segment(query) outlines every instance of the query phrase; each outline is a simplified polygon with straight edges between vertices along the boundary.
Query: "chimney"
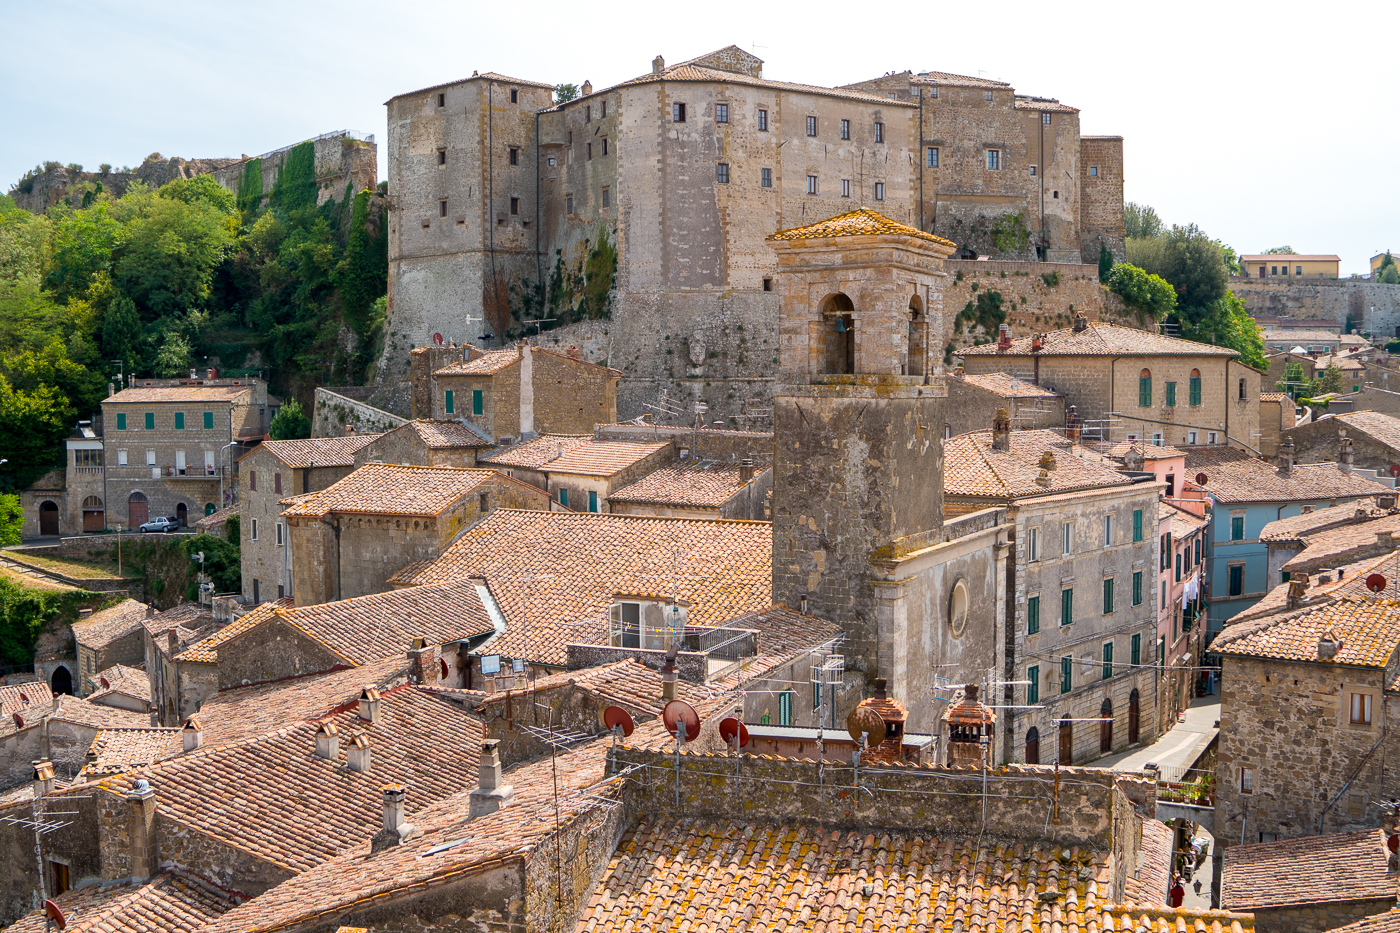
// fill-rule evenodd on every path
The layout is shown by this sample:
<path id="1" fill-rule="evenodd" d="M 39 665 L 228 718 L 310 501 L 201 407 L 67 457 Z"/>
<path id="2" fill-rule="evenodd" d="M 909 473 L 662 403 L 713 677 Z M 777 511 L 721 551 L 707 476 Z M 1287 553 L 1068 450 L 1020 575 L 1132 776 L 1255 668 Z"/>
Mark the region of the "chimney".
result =
<path id="1" fill-rule="evenodd" d="M 1066 416 L 1066 436 L 1069 441 L 1077 443 L 1080 439 L 1081 435 L 1081 424 L 1077 410 L 1077 406 L 1071 405 L 1067 411 Z"/>
<path id="2" fill-rule="evenodd" d="M 590 80 L 585 80 L 580 90 L 580 97 L 587 97 L 593 93 L 593 87 Z"/>
<path id="3" fill-rule="evenodd" d="M 741 459 L 739 472 L 740 482 L 744 484 L 748 483 L 753 479 L 754 471 L 754 459 L 746 457 Z"/>
<path id="4" fill-rule="evenodd" d="M 1005 352 L 1010 350 L 1012 343 L 1010 332 L 1010 325 L 1006 323 L 999 324 L 998 352 Z"/>
<path id="5" fill-rule="evenodd" d="M 179 640 L 177 628 L 173 628 L 167 631 L 167 644 L 168 652 L 172 657 L 179 651 Z"/>
<path id="6" fill-rule="evenodd" d="M 335 723 L 328 721 L 322 723 L 315 733 L 316 756 L 324 759 L 333 760 L 337 759 L 339 755 L 339 742 L 338 729 Z"/>
<path id="7" fill-rule="evenodd" d="M 202 744 L 202 727 L 197 717 L 191 716 L 184 724 L 182 731 L 183 751 L 188 752 L 200 748 Z"/>
<path id="8" fill-rule="evenodd" d="M 667 650 L 662 671 L 662 700 L 667 702 L 676 699 L 676 689 L 677 677 L 676 658 L 678 647 L 673 643 Z"/>
<path id="9" fill-rule="evenodd" d="M 417 828 L 406 822 L 405 813 L 406 785 L 394 783 L 385 785 L 381 788 L 383 802 L 382 829 L 371 838 L 371 854 L 399 844 L 417 832 Z"/>
<path id="10" fill-rule="evenodd" d="M 367 685 L 363 689 L 358 702 L 358 715 L 360 719 L 373 724 L 380 722 L 381 706 L 381 694 L 373 685 Z"/>
<path id="11" fill-rule="evenodd" d="M 581 359 L 579 350 L 576 346 L 572 345 L 567 348 L 567 356 L 572 359 L 577 360 Z"/>
<path id="12" fill-rule="evenodd" d="M 437 682 L 439 673 L 437 647 L 425 645 L 425 638 L 415 638 L 407 655 L 410 666 L 410 676 L 414 684 L 433 684 Z"/>
<path id="13" fill-rule="evenodd" d="M 1039 353 L 1043 348 L 1043 335 L 1037 334 L 1032 336 L 1031 345 L 1031 353 Z"/>
<path id="14" fill-rule="evenodd" d="M 54 792 L 55 774 L 53 763 L 48 759 L 40 759 L 32 761 L 33 769 L 33 797 L 37 799 Z"/>
<path id="15" fill-rule="evenodd" d="M 1306 602 L 1310 579 L 1307 574 L 1296 574 L 1290 579 L 1287 603 L 1287 608 L 1292 609 L 1298 608 Z"/>
<path id="16" fill-rule="evenodd" d="M 509 804 L 513 797 L 513 786 L 502 784 L 502 770 L 498 750 L 499 740 L 486 739 L 481 742 L 481 760 L 479 768 L 479 788 L 469 794 L 469 820 L 492 813 Z"/>
<path id="17" fill-rule="evenodd" d="M 355 426 L 352 422 L 346 425 L 346 435 L 351 436 L 356 435 Z"/>
<path id="18" fill-rule="evenodd" d="M 1057 461 L 1054 452 L 1046 449 L 1042 454 L 1039 460 L 1039 467 L 1042 471 L 1051 472 L 1057 470 Z"/>
<path id="19" fill-rule="evenodd" d="M 1088 321 L 1086 316 L 1081 315 L 1077 315 L 1074 320 L 1073 328 L 1073 332 L 1078 333 L 1085 331 L 1088 327 Z"/>
<path id="20" fill-rule="evenodd" d="M 126 795 L 129 811 L 130 875 L 134 881 L 144 882 L 154 874 L 157 868 L 157 840 L 154 823 L 156 808 L 155 792 L 146 779 L 136 779 Z"/>
<path id="21" fill-rule="evenodd" d="M 1285 477 L 1291 476 L 1296 450 L 1296 446 L 1292 438 L 1287 438 L 1278 448 L 1277 458 L 1278 462 L 1278 472 Z"/>
<path id="22" fill-rule="evenodd" d="M 1319 659 L 1324 661 L 1331 660 L 1335 657 L 1342 644 L 1341 640 L 1336 637 L 1329 627 L 1318 640 L 1318 655 Z"/>
<path id="23" fill-rule="evenodd" d="M 1051 484 L 1051 479 L 1047 470 L 1041 469 L 1035 479 L 1037 485 L 1048 488 Z"/>
<path id="24" fill-rule="evenodd" d="M 664 58 L 659 54 L 652 60 L 652 73 L 658 75 L 662 74 L 664 72 L 665 66 Z"/>
<path id="25" fill-rule="evenodd" d="M 152 702 L 148 708 L 150 726 L 154 728 L 161 725 L 159 708 Z"/>
<path id="26" fill-rule="evenodd" d="M 800 600 L 800 610 L 801 614 L 806 615 L 808 614 L 808 602 L 809 598 L 807 593 L 802 593 L 799 598 Z"/>
<path id="27" fill-rule="evenodd" d="M 1397 497 L 1393 493 L 1386 495 L 1381 495 L 1377 497 L 1377 505 L 1380 509 L 1387 510 L 1392 510 L 1396 508 Z"/>
<path id="28" fill-rule="evenodd" d="M 362 731 L 357 731 L 349 739 L 347 743 L 346 760 L 347 766 L 350 770 L 366 774 L 370 769 L 372 764 L 372 752 L 369 735 Z"/>
<path id="29" fill-rule="evenodd" d="M 1343 434 L 1339 440 L 1339 445 L 1338 460 L 1339 468 L 1343 473 L 1347 473 L 1351 472 L 1354 462 L 1354 442 Z"/>
<path id="30" fill-rule="evenodd" d="M 155 608 L 148 606 L 145 609 L 145 618 L 148 620 L 152 619 L 156 613 Z"/>
<path id="31" fill-rule="evenodd" d="M 108 388 L 108 396 L 109 398 L 115 394 L 115 388 L 113 383 L 109 381 L 107 388 Z"/>
<path id="32" fill-rule="evenodd" d="M 1376 532 L 1377 545 L 1388 551 L 1394 550 L 1396 546 L 1394 538 L 1394 530 L 1386 530 Z"/>
<path id="33" fill-rule="evenodd" d="M 994 417 L 992 432 L 992 449 L 1006 451 L 1010 451 L 1010 437 L 1011 425 L 1009 415 L 1005 408 L 999 408 Z"/>

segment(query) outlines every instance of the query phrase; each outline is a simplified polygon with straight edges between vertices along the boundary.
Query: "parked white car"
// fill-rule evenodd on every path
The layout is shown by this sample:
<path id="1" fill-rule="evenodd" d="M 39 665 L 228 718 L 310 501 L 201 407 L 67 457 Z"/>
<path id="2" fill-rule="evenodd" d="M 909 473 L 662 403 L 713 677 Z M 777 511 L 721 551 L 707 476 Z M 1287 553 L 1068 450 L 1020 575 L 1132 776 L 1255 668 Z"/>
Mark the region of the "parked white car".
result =
<path id="1" fill-rule="evenodd" d="M 173 532 L 178 530 L 180 526 L 178 520 L 173 516 L 166 516 L 153 519 L 139 526 L 140 533 L 155 532 Z"/>

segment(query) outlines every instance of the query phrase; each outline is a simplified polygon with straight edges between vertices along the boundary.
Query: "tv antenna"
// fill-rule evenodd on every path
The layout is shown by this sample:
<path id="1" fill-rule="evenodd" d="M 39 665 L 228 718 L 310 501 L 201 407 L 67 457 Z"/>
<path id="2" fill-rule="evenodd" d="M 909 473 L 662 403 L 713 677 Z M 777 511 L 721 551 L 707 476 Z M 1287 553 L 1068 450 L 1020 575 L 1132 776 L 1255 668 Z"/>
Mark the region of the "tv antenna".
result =
<path id="1" fill-rule="evenodd" d="M 674 399 L 670 398 L 667 392 L 663 391 L 656 402 L 644 402 L 643 407 L 655 413 L 662 423 L 673 424 L 687 417 L 688 413 L 684 404 Z"/>
<path id="2" fill-rule="evenodd" d="M 699 716 L 691 705 L 681 700 L 670 700 L 662 710 L 663 723 L 668 731 L 676 738 L 675 757 L 676 778 L 675 789 L 675 802 L 678 807 L 680 803 L 680 785 L 681 751 L 686 742 L 698 738 L 701 722 Z"/>

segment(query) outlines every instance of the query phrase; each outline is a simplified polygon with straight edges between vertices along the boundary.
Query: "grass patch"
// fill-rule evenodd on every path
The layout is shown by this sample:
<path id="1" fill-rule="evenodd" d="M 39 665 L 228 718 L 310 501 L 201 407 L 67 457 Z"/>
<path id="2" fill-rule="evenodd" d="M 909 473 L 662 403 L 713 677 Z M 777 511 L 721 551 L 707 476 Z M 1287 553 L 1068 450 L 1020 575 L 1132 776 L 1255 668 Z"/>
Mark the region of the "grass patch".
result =
<path id="1" fill-rule="evenodd" d="M 20 587 L 49 592 L 60 592 L 77 591 L 74 587 L 50 579 L 26 576 L 4 565 L 0 565 L 0 579 Z"/>
<path id="2" fill-rule="evenodd" d="M 92 562 L 39 556 L 26 552 L 7 551 L 6 556 L 21 563 L 43 570 L 47 570 L 77 579 L 93 579 L 118 577 L 116 562 Z"/>

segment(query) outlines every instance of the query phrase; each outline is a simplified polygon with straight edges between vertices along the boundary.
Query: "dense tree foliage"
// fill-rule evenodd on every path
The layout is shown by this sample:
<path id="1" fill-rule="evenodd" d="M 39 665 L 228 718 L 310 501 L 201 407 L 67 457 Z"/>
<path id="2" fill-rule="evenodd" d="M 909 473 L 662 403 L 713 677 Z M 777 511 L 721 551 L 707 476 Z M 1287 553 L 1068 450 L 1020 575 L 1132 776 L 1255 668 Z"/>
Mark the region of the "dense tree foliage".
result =
<path id="1" fill-rule="evenodd" d="M 1376 277 L 1377 281 L 1388 284 L 1400 284 L 1400 271 L 1391 253 L 1387 251 L 1384 255 L 1376 271 Z"/>
<path id="2" fill-rule="evenodd" d="M 299 403 L 290 399 L 279 411 L 269 424 L 269 439 L 276 440 L 304 439 L 311 437 L 311 424 Z"/>
<path id="3" fill-rule="evenodd" d="M 1135 312 L 1142 323 L 1160 321 L 1175 309 L 1177 301 L 1175 292 L 1171 284 L 1159 276 L 1127 263 L 1120 263 L 1114 265 L 1103 280 L 1110 290 L 1122 297 L 1126 305 Z"/>
<path id="4" fill-rule="evenodd" d="M 20 498 L 16 493 L 0 493 L 0 548 L 20 544 L 23 525 L 23 513 Z"/>
<path id="5" fill-rule="evenodd" d="M 1129 202 L 1125 206 L 1125 218 L 1126 236 L 1131 239 L 1140 239 L 1156 237 L 1162 233 L 1164 225 L 1152 206 Z"/>

